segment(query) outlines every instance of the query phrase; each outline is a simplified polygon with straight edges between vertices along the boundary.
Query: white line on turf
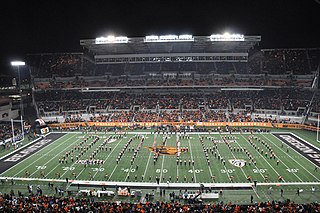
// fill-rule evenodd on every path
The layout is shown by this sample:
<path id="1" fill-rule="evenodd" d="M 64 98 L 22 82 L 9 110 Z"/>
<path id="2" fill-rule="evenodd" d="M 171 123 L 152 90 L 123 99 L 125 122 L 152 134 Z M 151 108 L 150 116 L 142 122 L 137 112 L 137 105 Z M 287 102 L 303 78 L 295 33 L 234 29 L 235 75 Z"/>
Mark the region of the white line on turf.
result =
<path id="1" fill-rule="evenodd" d="M 285 152 L 274 143 L 272 141 L 262 134 L 261 135 L 261 136 L 268 140 L 270 142 L 274 145 L 280 150 L 285 153 Z M 290 168 L 279 158 L 278 158 L 281 163 L 288 169 Z M 298 178 L 302 183 L 303 181 L 297 174 L 293 173 L 292 174 Z"/>
<path id="2" fill-rule="evenodd" d="M 261 173 L 259 168 L 254 164 L 255 167 L 259 173 L 262 177 L 263 179 L 264 177 L 265 176 Z M 243 148 L 237 141 L 236 139 L 235 141 L 242 150 Z M 246 141 L 246 140 L 241 134 L 240 136 Z M 248 143 L 249 143 L 249 142 L 248 141 Z M 270 164 L 269 163 L 269 165 L 270 165 Z"/>
<path id="3" fill-rule="evenodd" d="M 245 177 L 246 179 L 247 177 L 247 175 L 242 168 L 241 166 L 240 168 Z M 231 153 L 234 159 L 236 159 L 235 155 L 232 153 L 234 152 L 232 152 L 228 149 Z M 221 140 L 222 140 L 222 136 L 220 135 Z M 224 142 L 223 144 L 225 144 Z"/>
<path id="4" fill-rule="evenodd" d="M 210 178 L 212 178 L 213 175 L 213 173 L 212 173 L 210 166 L 208 165 L 208 163 L 206 163 L 208 167 L 209 170 L 209 173 L 210 173 Z M 227 172 L 228 177 L 230 179 L 230 176 L 229 175 L 228 172 Z M 200 135 L 198 134 L 199 140 L 200 140 Z M 218 153 L 219 155 L 219 151 L 217 150 Z M 225 168 L 226 169 L 226 167 Z M 202 148 L 202 147 L 201 147 Z M 227 170 L 226 171 L 227 171 Z"/>
<path id="5" fill-rule="evenodd" d="M 107 163 L 107 161 L 110 156 L 114 151 L 117 146 L 122 142 L 123 138 L 118 142 L 118 143 L 112 150 L 109 154 L 105 159 L 104 162 Z M 93 176 L 93 179 L 102 167 L 103 166 L 102 163 L 97 171 Z"/>
<path id="6" fill-rule="evenodd" d="M 117 167 L 118 167 L 118 163 L 114 168 L 109 177 L 108 180 L 109 181 L 111 177 L 114 173 Z"/>
<path id="7" fill-rule="evenodd" d="M 37 151 L 36 152 L 25 159 L 19 162 L 10 168 L 0 174 L 1 175 L 2 175 L 10 170 L 14 168 L 26 160 L 38 153 L 41 149 L 40 149 Z M 61 138 L 66 136 L 67 135 L 63 135 Z M 60 139 L 59 137 L 58 139 Z"/>
<path id="8" fill-rule="evenodd" d="M 190 149 L 191 157 L 191 161 L 195 160 L 193 158 L 193 157 L 191 145 L 190 140 L 189 138 L 188 141 Z M 193 170 L 194 180 L 195 184 L 197 182 L 195 172 L 195 168 L 193 164 Z"/>
<path id="9" fill-rule="evenodd" d="M 84 167 L 78 175 L 76 176 L 79 177 L 81 176 L 79 175 L 83 173 L 81 172 L 85 171 L 85 169 Z M 108 180 L 109 180 L 111 176 L 117 167 L 119 165 L 117 164 L 114 169 L 112 173 L 109 177 Z M 119 144 L 120 146 L 120 143 L 121 141 L 113 148 L 112 153 Z M 111 154 L 110 152 L 109 156 Z"/>
<path id="10" fill-rule="evenodd" d="M 145 178 L 146 178 L 146 174 L 149 163 L 150 162 L 151 156 L 153 152 L 150 152 L 148 159 L 147 164 L 145 168 L 145 170 L 143 176 Z M 156 140 L 157 136 L 157 134 L 155 134 L 154 138 L 155 136 L 154 140 Z"/>
<path id="11" fill-rule="evenodd" d="M 291 132 L 270 132 L 270 134 L 291 134 L 295 136 L 308 144 L 312 145 L 312 146 L 318 150 L 320 149 L 320 147 L 318 147 L 315 145 L 309 142 L 308 140 L 304 139 L 304 138 L 308 138 L 310 141 L 314 140 L 316 140 L 312 138 L 304 135 L 302 133 L 296 132 L 295 133 Z M 298 134 L 301 136 L 296 135 Z M 303 138 L 301 137 L 305 137 Z"/>
<path id="12" fill-rule="evenodd" d="M 145 166 L 145 170 L 143 176 L 145 178 L 147 177 L 145 176 L 147 171 L 148 166 L 151 158 L 152 152 L 150 152 L 147 163 L 146 168 Z"/>
<path id="13" fill-rule="evenodd" d="M 38 141 L 42 139 L 43 138 L 36 138 L 36 139 L 28 143 L 27 143 L 24 145 L 20 147 L 19 148 L 12 151 L 11 151 L 5 155 L 1 157 L 0 156 L 0 160 L 1 160 L 9 156 L 10 155 L 11 155 L 21 150 L 22 149 L 23 149 L 28 146 L 30 146 Z M 44 135 L 46 137 L 52 133 L 50 131 L 48 134 Z M 23 140 L 22 142 L 24 142 Z"/>
<path id="14" fill-rule="evenodd" d="M 252 186 L 252 188 L 257 197 L 260 199 L 260 197 L 257 192 L 254 186 Z"/>
<path id="15" fill-rule="evenodd" d="M 298 138 L 309 145 L 316 149 L 320 151 L 320 148 L 305 140 L 297 135 L 293 133 L 289 133 Z M 308 137 L 307 137 L 307 138 L 311 139 Z"/>
<path id="16" fill-rule="evenodd" d="M 59 164 L 57 164 L 46 176 L 46 177 L 52 172 L 59 166 L 61 165 Z M 84 137 L 86 136 L 80 136 L 82 137 L 77 137 L 77 140 L 82 139 L 86 138 Z M 73 167 L 74 164 L 75 166 L 76 161 L 70 166 L 69 167 L 69 168 Z M 66 172 L 61 175 L 61 177 L 68 171 L 67 169 Z"/>
<path id="17" fill-rule="evenodd" d="M 293 158 L 289 154 L 285 152 L 270 140 L 267 138 L 267 140 L 269 140 L 271 142 L 283 152 L 287 155 L 295 162 L 299 165 L 312 176 L 319 181 L 320 181 L 320 179 L 315 176 L 308 170 L 297 161 Z M 291 148 L 293 150 L 297 153 L 304 157 L 306 159 L 310 162 L 312 161 L 310 161 L 298 152 L 295 150 Z M 273 134 L 271 134 L 272 136 L 278 140 L 280 139 L 276 138 Z"/>
<path id="18" fill-rule="evenodd" d="M 274 167 L 270 165 L 270 164 L 262 154 L 255 149 L 255 150 L 262 158 L 270 167 L 279 177 L 280 174 L 273 168 Z M 240 135 L 244 138 L 244 140 L 248 142 L 246 143 L 249 143 L 251 145 L 244 137 L 245 136 Z M 284 177 L 283 180 L 285 181 Z"/>
<path id="19" fill-rule="evenodd" d="M 125 183 L 126 182 L 130 174 L 133 164 L 132 164 L 129 169 L 127 175 L 125 179 Z M 141 139 L 139 138 L 140 139 L 137 147 L 138 147 Z M 136 157 L 137 157 L 139 153 L 138 151 Z"/>
<path id="20" fill-rule="evenodd" d="M 71 170 L 67 170 L 59 177 L 62 177 L 69 171 Z M 69 166 L 69 168 L 73 167 L 76 163 L 76 161 L 74 161 L 74 163 Z M 90 148 L 93 149 L 93 148 L 94 147 Z M 78 174 L 77 178 L 79 176 Z M 97 146 L 97 145 L 96 144 L 96 146 Z"/>
<path id="21" fill-rule="evenodd" d="M 40 149 L 36 152 L 27 158 L 17 164 L 13 167 L 12 168 L 16 167 L 19 163 L 23 162 L 27 162 L 27 159 L 37 153 L 41 151 L 43 151 L 49 148 L 54 144 L 55 144 L 55 147 L 51 149 L 45 154 L 49 154 L 50 153 L 59 147 L 65 143 L 62 143 L 57 146 L 57 144 L 56 146 L 57 141 L 61 139 L 67 135 L 67 134 L 63 136 L 54 141 L 50 144 L 42 149 Z M 34 161 L 30 164 L 24 168 L 24 169 L 28 168 L 33 165 L 41 159 L 42 158 L 38 158 L 38 159 Z M 19 172 L 14 175 L 14 177 L 18 175 L 19 174 L 25 170 L 23 170 L 21 169 Z M 71 139 L 73 137 L 72 135 Z M 71 138 L 67 139 L 68 140 Z"/>
<path id="22" fill-rule="evenodd" d="M 65 150 L 66 150 L 71 146 L 78 142 L 79 139 L 76 139 L 75 141 L 61 151 L 49 160 L 44 164 L 41 166 L 45 166 L 46 165 L 53 160 L 56 160 L 56 158 L 59 154 L 60 156 L 62 152 L 63 154 Z M 57 164 L 52 170 L 50 170 L 48 174 L 44 176 L 47 177 L 47 175 L 53 171 L 53 169 L 54 169 L 60 165 L 61 164 Z M 74 137 L 75 136 L 71 136 L 71 137 L 64 141 L 66 142 L 70 140 L 70 139 Z M 32 172 L 30 176 L 34 175 L 38 170 L 34 171 L 33 174 Z M 43 155 L 46 157 L 47 157 L 47 155 Z"/>
<path id="23" fill-rule="evenodd" d="M 164 163 L 165 155 L 162 155 L 162 162 L 160 174 L 160 183 L 162 180 L 163 167 Z M 169 137 L 164 145 L 165 147 L 167 143 L 167 142 L 169 139 Z"/>

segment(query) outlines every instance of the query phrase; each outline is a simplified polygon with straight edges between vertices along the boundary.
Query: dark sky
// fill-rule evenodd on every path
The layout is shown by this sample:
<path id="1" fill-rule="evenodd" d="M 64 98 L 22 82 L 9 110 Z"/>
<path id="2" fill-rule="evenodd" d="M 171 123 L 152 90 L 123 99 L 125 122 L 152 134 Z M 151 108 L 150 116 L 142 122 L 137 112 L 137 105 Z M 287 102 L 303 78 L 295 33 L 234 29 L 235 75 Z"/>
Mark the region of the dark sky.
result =
<path id="1" fill-rule="evenodd" d="M 261 47 L 265 48 L 304 47 L 320 47 L 320 0 L 204 0 L 172 0 L 168 1 L 162 0 L 134 0 L 130 1 L 118 0 L 107 0 L 103 1 L 89 0 L 85 1 L 75 0 L 61 0 L 24 1 L 10 0 L 1 2 L 0 11 L 1 36 L 0 61 L 0 73 L 10 73 L 13 69 L 8 65 L 12 59 L 22 59 L 28 53 L 55 52 L 72 52 L 81 51 L 79 39 L 93 38 L 111 33 L 115 35 L 122 35 L 130 37 L 141 36 L 152 34 L 180 34 L 209 35 L 226 31 L 248 35 L 262 35 Z"/>

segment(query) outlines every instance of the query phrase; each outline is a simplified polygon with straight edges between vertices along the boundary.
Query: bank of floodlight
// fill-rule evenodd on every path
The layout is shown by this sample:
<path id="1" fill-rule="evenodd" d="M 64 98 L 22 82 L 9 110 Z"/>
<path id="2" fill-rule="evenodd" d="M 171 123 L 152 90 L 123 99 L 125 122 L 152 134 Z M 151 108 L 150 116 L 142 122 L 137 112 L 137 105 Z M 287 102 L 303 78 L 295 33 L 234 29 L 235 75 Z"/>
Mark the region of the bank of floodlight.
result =
<path id="1" fill-rule="evenodd" d="M 23 61 L 11 61 L 11 66 L 25 66 L 25 62 Z"/>
<path id="2" fill-rule="evenodd" d="M 102 44 L 119 43 L 128 43 L 129 40 L 128 37 L 124 36 L 118 36 L 116 37 L 112 35 L 110 35 L 106 37 L 99 37 L 95 39 L 95 43 L 98 44 Z"/>
<path id="3" fill-rule="evenodd" d="M 225 34 L 213 34 L 210 36 L 210 40 L 213 41 L 244 41 L 244 35 L 242 34 L 231 34 L 227 32 L 223 33 Z"/>
<path id="4" fill-rule="evenodd" d="M 185 34 L 181 35 L 176 35 L 170 34 L 168 35 L 159 35 L 161 36 L 154 35 L 146 36 L 144 40 L 144 42 L 175 42 L 190 41 L 194 41 L 194 39 L 192 35 Z"/>

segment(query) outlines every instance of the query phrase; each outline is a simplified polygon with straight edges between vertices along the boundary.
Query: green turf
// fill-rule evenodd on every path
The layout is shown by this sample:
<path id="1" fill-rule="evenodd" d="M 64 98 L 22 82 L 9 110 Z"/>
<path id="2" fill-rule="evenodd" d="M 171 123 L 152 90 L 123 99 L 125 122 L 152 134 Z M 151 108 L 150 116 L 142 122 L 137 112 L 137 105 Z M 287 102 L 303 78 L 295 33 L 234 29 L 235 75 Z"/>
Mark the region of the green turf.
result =
<path id="1" fill-rule="evenodd" d="M 217 153 L 224 157 L 226 164 L 224 165 L 209 151 L 210 166 L 207 164 L 199 137 L 210 137 L 203 140 L 204 146 L 209 148 L 213 146 L 213 142 L 208 138 L 213 137 L 218 142 L 226 134 L 200 135 L 191 135 L 191 139 L 180 139 L 181 147 L 188 147 L 189 151 L 180 155 L 183 165 L 176 165 L 176 155 L 161 155 L 154 166 L 153 161 L 153 153 L 147 148 L 153 145 L 155 135 L 143 133 L 145 137 L 143 144 L 132 166 L 130 161 L 134 153 L 130 148 L 136 148 L 139 143 L 139 139 L 133 140 L 129 146 L 130 151 L 126 150 L 120 162 L 116 165 L 116 158 L 123 147 L 134 134 L 118 139 L 107 145 L 108 149 L 98 153 L 95 158 L 105 160 L 105 165 L 91 165 L 86 168 L 81 164 L 72 163 L 69 158 L 68 164 L 59 164 L 59 160 L 66 151 L 70 151 L 84 139 L 87 135 L 80 133 L 68 133 L 54 142 L 8 170 L 0 175 L 8 178 L 8 182 L 0 186 L 1 193 L 8 192 L 12 189 L 16 191 L 19 190 L 26 194 L 27 184 L 40 185 L 46 194 L 53 195 L 55 191 L 47 186 L 47 182 L 35 180 L 42 177 L 39 172 L 43 171 L 45 175 L 44 179 L 58 179 L 65 180 L 65 178 L 74 179 L 72 173 L 76 174 L 76 180 L 90 180 L 90 172 L 96 181 L 122 181 L 155 182 L 155 177 L 160 177 L 160 182 L 182 182 L 211 183 L 213 174 L 217 183 L 230 183 L 230 176 L 234 176 L 234 182 L 246 184 L 248 175 L 259 182 L 264 182 L 264 176 L 268 174 L 270 182 L 277 182 L 278 175 L 282 175 L 284 180 L 282 183 L 297 182 L 305 183 L 312 182 L 320 182 L 320 171 L 315 172 L 313 164 L 291 148 L 287 151 L 287 145 L 281 146 L 282 142 L 269 133 L 256 135 L 271 146 L 281 162 L 276 166 L 276 160 L 266 157 L 255 149 L 248 141 L 248 134 L 234 134 L 236 139 L 231 146 L 246 148 L 258 164 L 239 168 L 229 162 L 230 159 L 242 159 L 248 161 L 249 159 L 245 153 L 230 151 L 225 143 L 217 143 Z M 316 185 L 316 193 L 311 192 L 311 185 L 301 185 L 285 186 L 280 183 L 280 187 L 273 185 L 272 193 L 268 194 L 268 186 L 258 186 L 256 192 L 252 190 L 225 190 L 223 195 L 218 201 L 230 202 L 244 204 L 249 203 L 250 196 L 254 195 L 254 201 L 262 201 L 291 199 L 298 203 L 319 201 L 319 185 Z M 291 132 L 303 139 L 319 147 L 319 143 L 316 142 L 316 133 L 307 131 L 284 129 L 273 129 L 277 132 Z M 86 159 L 110 134 L 99 134 L 100 140 L 79 159 Z M 25 177 L 25 170 L 30 171 L 30 177 L 36 179 L 32 181 L 14 181 L 14 185 L 11 185 L 10 177 Z M 175 147 L 177 139 L 176 135 L 169 135 L 169 139 L 165 145 Z M 77 191 L 77 187 L 68 185 L 62 182 L 54 184 L 66 189 Z M 153 190 L 156 200 L 169 200 L 168 196 L 160 196 L 158 191 Z M 157 134 L 156 141 L 158 146 L 162 144 L 163 136 Z M 297 188 L 305 190 L 299 197 L 296 193 Z M 189 160 L 195 160 L 195 166 L 188 165 Z M 284 189 L 284 196 L 280 197 L 280 188 Z M 73 151 L 73 156 L 79 155 L 79 151 Z M 264 147 L 260 142 L 256 141 L 257 146 Z M 60 179 L 56 175 L 57 171 L 61 173 Z M 115 196 L 116 201 L 122 199 Z M 150 193 L 150 189 L 143 191 Z M 184 160 L 188 162 L 185 167 Z M 94 139 L 89 139 L 88 144 Z"/>
<path id="2" fill-rule="evenodd" d="M 4 148 L 3 146 L 0 146 L 0 157 L 2 157 L 14 151 L 15 149 L 19 149 L 19 148 L 24 146 L 30 143 L 31 142 L 33 141 L 28 139 L 30 138 L 27 138 L 27 135 L 24 139 L 18 142 L 16 147 L 11 145 L 10 143 L 8 144 L 9 146 Z"/>
<path id="3" fill-rule="evenodd" d="M 242 159 L 248 161 L 249 159 L 244 152 L 238 152 L 230 151 L 225 143 L 217 143 L 217 153 L 224 157 L 226 164 L 224 165 L 209 151 L 210 166 L 207 164 L 201 144 L 199 139 L 200 135 L 195 135 L 191 135 L 192 139 L 180 139 L 181 147 L 189 147 L 189 151 L 180 155 L 183 165 L 176 165 L 176 155 L 160 155 L 158 160 L 154 166 L 153 160 L 153 153 L 146 147 L 153 146 L 154 135 L 144 135 L 145 139 L 139 152 L 132 166 L 130 162 L 133 155 L 131 148 L 136 148 L 139 143 L 139 139 L 133 140 L 130 146 L 130 151 L 126 150 L 118 165 L 116 162 L 116 157 L 132 135 L 127 135 L 127 138 L 121 138 L 112 143 L 108 144 L 108 150 L 99 152 L 95 158 L 105 160 L 105 164 L 101 165 L 90 165 L 86 168 L 81 164 L 72 163 L 69 156 L 69 163 L 59 164 L 58 162 L 65 152 L 72 150 L 74 146 L 79 144 L 87 135 L 79 133 L 70 133 L 60 138 L 53 143 L 44 148 L 2 174 L 1 176 L 10 177 L 25 177 L 25 170 L 29 171 L 31 178 L 41 178 L 40 172 L 43 171 L 45 178 L 52 179 L 74 179 L 72 173 L 76 174 L 76 180 L 89 180 L 92 173 L 93 180 L 124 181 L 142 181 L 142 176 L 144 176 L 144 182 L 155 182 L 155 177 L 160 177 L 160 182 L 185 182 L 208 183 L 212 182 L 212 176 L 215 176 L 215 182 L 220 183 L 230 183 L 230 176 L 234 176 L 234 182 L 242 183 L 247 182 L 247 176 L 252 176 L 252 179 L 260 182 L 264 182 L 264 176 L 268 174 L 270 182 L 276 182 L 279 175 L 283 176 L 285 182 L 319 182 L 320 178 L 320 171 L 315 172 L 313 164 L 290 148 L 287 153 L 287 146 L 281 147 L 282 142 L 270 134 L 262 134 L 256 135 L 268 143 L 273 149 L 280 162 L 277 167 L 276 160 L 265 157 L 265 147 L 262 155 L 247 142 L 248 134 L 235 134 L 236 139 L 231 146 L 245 148 L 249 151 L 258 164 L 248 166 L 241 167 L 236 167 L 228 161 L 234 159 Z M 88 159 L 90 154 L 110 135 L 99 134 L 100 140 L 79 159 Z M 165 145 L 175 147 L 177 138 L 176 135 L 169 135 L 169 139 Z M 204 146 L 210 148 L 214 145 L 209 139 L 203 139 Z M 215 134 L 213 135 L 201 135 L 202 136 L 214 137 L 215 141 L 221 141 L 222 135 Z M 159 146 L 163 140 L 163 135 L 157 135 L 156 140 Z M 195 161 L 195 166 L 188 165 L 189 159 Z M 307 140 L 310 136 L 306 134 L 302 137 Z M 74 151 L 73 156 L 79 155 L 79 151 Z M 257 141 L 255 143 L 260 147 L 264 146 Z M 61 174 L 60 178 L 56 177 L 58 172 Z M 94 139 L 89 139 L 87 143 L 88 144 Z M 184 159 L 188 164 L 184 166 Z M 107 178 L 104 176 L 108 174 Z"/>

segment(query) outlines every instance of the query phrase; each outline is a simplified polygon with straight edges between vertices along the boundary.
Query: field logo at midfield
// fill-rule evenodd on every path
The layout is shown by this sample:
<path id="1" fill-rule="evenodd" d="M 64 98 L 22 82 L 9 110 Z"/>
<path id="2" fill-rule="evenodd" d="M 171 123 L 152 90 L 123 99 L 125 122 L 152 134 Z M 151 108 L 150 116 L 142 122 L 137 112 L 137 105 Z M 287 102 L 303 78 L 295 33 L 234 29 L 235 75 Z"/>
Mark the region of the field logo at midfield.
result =
<path id="1" fill-rule="evenodd" d="M 113 143 L 117 141 L 116 139 L 111 139 L 107 142 L 109 143 Z"/>
<path id="2" fill-rule="evenodd" d="M 229 162 L 233 165 L 237 167 L 241 167 L 240 168 L 244 166 L 245 166 L 246 161 L 242 159 L 230 159 Z"/>
<path id="3" fill-rule="evenodd" d="M 176 155 L 178 153 L 178 149 L 177 147 L 169 146 L 158 146 L 154 147 L 150 146 L 151 147 L 145 147 L 147 148 L 152 152 L 154 152 L 159 154 L 168 155 Z M 184 153 L 186 152 L 186 148 L 180 148 L 180 153 Z"/>

